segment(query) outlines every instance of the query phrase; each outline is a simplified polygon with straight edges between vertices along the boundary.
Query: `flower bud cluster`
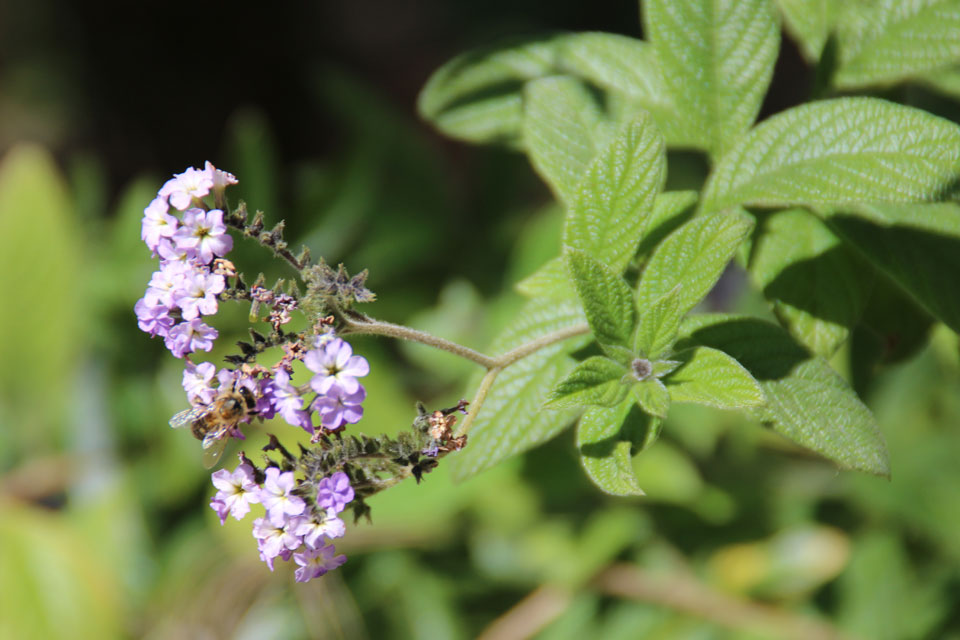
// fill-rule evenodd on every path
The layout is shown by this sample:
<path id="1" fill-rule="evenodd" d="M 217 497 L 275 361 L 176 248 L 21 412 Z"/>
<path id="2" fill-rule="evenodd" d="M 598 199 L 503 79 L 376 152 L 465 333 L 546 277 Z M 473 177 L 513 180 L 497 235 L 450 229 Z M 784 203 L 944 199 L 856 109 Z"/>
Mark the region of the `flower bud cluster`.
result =
<path id="1" fill-rule="evenodd" d="M 159 335 L 176 358 L 182 358 L 198 350 L 210 351 L 218 332 L 203 322 L 200 317 L 217 313 L 219 295 L 226 287 L 224 275 L 213 270 L 214 262 L 228 253 L 233 248 L 233 239 L 227 232 L 222 210 L 208 207 L 203 199 L 213 192 L 216 201 L 222 201 L 225 187 L 237 183 L 234 175 L 218 170 L 208 161 L 204 169 L 190 168 L 166 182 L 144 212 L 141 237 L 152 253 L 160 258 L 159 270 L 154 273 L 144 296 L 135 305 L 139 328 L 152 336 Z M 223 261 L 218 261 L 218 272 Z"/>
<path id="2" fill-rule="evenodd" d="M 331 541 L 344 535 L 345 525 L 339 515 L 354 498 L 354 491 L 346 474 L 342 472 L 334 473 L 311 486 L 304 481 L 296 481 L 294 471 L 283 471 L 271 465 L 263 471 L 258 470 L 247 460 L 241 456 L 241 463 L 232 473 L 224 469 L 213 473 L 212 480 L 218 491 L 210 503 L 223 524 L 229 515 L 240 521 L 251 511 L 251 504 L 261 504 L 266 514 L 253 521 L 253 535 L 257 542 L 260 557 L 272 571 L 276 559 L 286 560 L 293 559 L 299 567 L 295 572 L 297 582 L 306 582 L 340 566 L 347 560 L 344 555 L 335 555 L 335 549 Z"/>

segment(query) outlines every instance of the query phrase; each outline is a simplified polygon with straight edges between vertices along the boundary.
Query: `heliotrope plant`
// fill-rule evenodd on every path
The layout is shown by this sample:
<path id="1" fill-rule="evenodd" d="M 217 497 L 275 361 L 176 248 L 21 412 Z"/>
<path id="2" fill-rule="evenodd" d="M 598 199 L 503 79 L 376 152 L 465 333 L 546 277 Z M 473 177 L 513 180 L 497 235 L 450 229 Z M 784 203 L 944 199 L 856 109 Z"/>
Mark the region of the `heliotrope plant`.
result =
<path id="1" fill-rule="evenodd" d="M 161 262 L 136 310 L 139 325 L 185 362 L 183 386 L 192 405 L 206 407 L 225 391 L 240 390 L 255 404 L 226 435 L 242 439 L 243 424 L 276 416 L 311 436 L 294 455 L 272 437 L 260 467 L 241 453 L 239 467 L 215 472 L 213 508 L 223 520 L 263 508 L 252 529 L 264 562 L 293 558 L 297 580 L 309 580 L 343 563 L 330 543 L 345 531 L 340 514 L 350 505 L 356 518 L 369 512 L 364 499 L 411 476 L 419 480 L 449 454 L 453 478 L 463 478 L 546 441 L 574 422 L 582 467 L 598 488 L 613 495 L 641 495 L 631 459 L 655 442 L 673 404 L 690 403 L 743 411 L 781 435 L 843 467 L 888 476 L 889 458 L 876 421 L 851 386 L 829 363 L 849 343 L 849 369 L 863 386 L 880 364 L 897 362 L 923 344 L 934 320 L 960 330 L 960 307 L 954 283 L 960 246 L 960 126 L 919 109 L 869 97 L 840 97 L 798 106 L 754 124 L 774 68 L 780 37 L 774 3 L 750 0 L 722 9 L 711 0 L 650 0 L 643 5 L 648 42 L 602 32 L 554 35 L 464 54 L 436 72 L 420 95 L 420 114 L 450 136 L 477 143 L 504 143 L 525 153 L 567 211 L 558 255 L 516 286 L 530 300 L 490 347 L 495 357 L 413 329 L 369 318 L 355 307 L 375 297 L 365 286 L 366 272 L 354 275 L 288 250 L 281 223 L 267 230 L 260 211 L 250 221 L 244 203 L 231 208 L 225 194 L 236 178 L 208 164 L 170 179 L 145 210 L 142 239 Z M 819 93 L 918 79 L 934 84 L 934 71 L 960 62 L 960 49 L 943 46 L 960 13 L 937 2 L 885 2 L 847 4 L 813 26 L 798 21 L 797 3 L 778 3 L 789 28 L 818 70 Z M 344 339 L 351 334 L 372 334 L 422 342 L 479 364 L 472 402 L 434 411 L 422 407 L 396 439 L 342 433 L 362 419 L 368 364 Z M 769 302 L 776 322 L 744 316 L 694 313 L 733 259 L 741 264 Z M 219 336 L 205 321 L 227 299 L 249 304 L 251 322 L 261 324 L 221 368 L 196 360 Z M 291 267 L 299 279 L 267 289 L 261 275 L 250 286 L 228 256 L 235 237 L 253 239 Z M 710 165 L 701 191 L 665 191 L 668 146 L 698 149 Z M 285 331 L 294 313 L 305 314 L 308 330 Z M 309 379 L 293 380 L 296 359 L 310 372 Z M 836 55 L 820 55 L 832 37 Z"/>

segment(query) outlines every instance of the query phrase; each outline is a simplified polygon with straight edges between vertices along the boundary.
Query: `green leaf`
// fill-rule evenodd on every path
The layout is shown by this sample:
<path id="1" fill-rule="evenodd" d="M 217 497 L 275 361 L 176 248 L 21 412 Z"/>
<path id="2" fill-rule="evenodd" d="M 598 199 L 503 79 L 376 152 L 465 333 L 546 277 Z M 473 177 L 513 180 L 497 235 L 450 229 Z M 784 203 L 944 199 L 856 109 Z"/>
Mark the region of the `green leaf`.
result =
<path id="1" fill-rule="evenodd" d="M 557 256 L 546 263 L 532 274 L 516 284 L 516 289 L 522 294 L 528 297 L 546 297 L 566 299 L 573 298 L 577 295 L 567 269 L 565 259 L 561 256 Z"/>
<path id="2" fill-rule="evenodd" d="M 837 20 L 838 4 L 835 0 L 777 0 L 777 4 L 783 16 L 786 30 L 799 45 L 804 58 L 810 63 L 814 63 L 818 61 L 830 34 Z"/>
<path id="3" fill-rule="evenodd" d="M 706 185 L 702 201 L 703 211 L 718 211 L 737 204 L 779 207 L 807 204 L 836 205 L 866 201 L 877 202 L 915 202 L 941 199 L 955 188 L 960 174 L 960 126 L 920 110 L 872 98 L 841 98 L 806 104 L 781 113 L 761 123 L 722 158 Z"/>
<path id="4" fill-rule="evenodd" d="M 587 344 L 587 337 L 581 336 L 547 346 L 507 367 L 497 377 L 470 431 L 470 445 L 449 460 L 454 479 L 461 480 L 495 465 L 505 459 L 539 445 L 557 434 L 578 416 L 575 410 L 544 411 L 542 406 L 549 392 L 575 364 L 568 352 Z M 548 334 L 586 322 L 582 310 L 575 301 L 565 302 L 544 299 L 530 301 L 518 314 L 517 321 L 508 327 L 492 344 L 489 353 L 502 353 Z"/>
<path id="5" fill-rule="evenodd" d="M 803 209 L 791 209 L 777 212 L 762 218 L 755 235 L 749 270 L 752 277 L 772 306 L 779 321 L 799 341 L 818 354 L 829 358 L 847 338 L 851 329 L 859 321 L 868 298 L 873 278 L 871 271 L 815 216 Z"/>
<path id="6" fill-rule="evenodd" d="M 756 417 L 793 442 L 819 453 L 845 469 L 854 469 L 884 476 L 889 476 L 889 459 L 883 438 L 872 414 L 845 382 L 821 357 L 813 356 L 776 325 L 753 318 L 717 315 L 701 315 L 688 317 L 680 331 L 682 335 L 689 335 L 689 344 L 707 346 L 721 350 L 736 359 L 761 384 L 767 403 L 755 410 Z"/>
<path id="7" fill-rule="evenodd" d="M 636 310 L 630 288 L 620 276 L 587 254 L 575 249 L 566 249 L 566 262 L 592 331 L 598 342 L 604 347 L 620 347 L 629 348 L 636 321 Z"/>
<path id="8" fill-rule="evenodd" d="M 833 83 L 838 88 L 851 88 L 890 83 L 913 77 L 921 73 L 947 66 L 960 60 L 960 0 L 877 0 L 869 5 L 854 6 L 844 12 L 838 29 L 839 65 Z"/>
<path id="9" fill-rule="evenodd" d="M 680 284 L 676 287 L 645 309 L 641 315 L 634 341 L 635 351 L 652 360 L 657 358 L 671 347 L 676 338 L 683 315 L 679 307 L 680 293 Z"/>
<path id="10" fill-rule="evenodd" d="M 657 378 L 651 377 L 636 384 L 632 389 L 632 393 L 638 404 L 647 414 L 662 419 L 666 418 L 668 413 L 671 402 L 670 394 L 663 382 Z"/>
<path id="11" fill-rule="evenodd" d="M 861 204 L 825 213 L 829 225 L 849 243 L 858 249 L 871 263 L 888 276 L 921 306 L 956 332 L 960 332 L 960 291 L 957 286 L 956 274 L 960 273 L 960 205 L 953 203 L 902 205 L 878 204 Z"/>
<path id="12" fill-rule="evenodd" d="M 671 0 L 648 0 L 644 5 L 645 31 L 656 50 L 666 82 L 673 94 L 678 118 L 706 150 L 719 157 L 755 120 L 771 77 L 779 46 L 779 31 L 770 0 L 742 0 L 738 2 L 722 2 L 718 0 L 693 0 L 682 2 Z"/>
<path id="13" fill-rule="evenodd" d="M 545 405 L 549 408 L 573 408 L 592 405 L 607 407 L 618 404 L 626 394 L 629 388 L 622 383 L 622 378 L 629 372 L 624 366 L 608 358 L 600 356 L 592 356 L 581 363 L 553 388 Z"/>
<path id="14" fill-rule="evenodd" d="M 623 103 L 623 110 L 632 117 L 641 112 L 649 113 L 669 143 L 680 146 L 690 146 L 697 141 L 677 121 L 673 95 L 665 82 L 653 45 L 641 40 L 611 33 L 585 32 L 566 35 L 559 47 L 560 68 L 563 72 L 579 77 L 607 91 L 607 109 L 612 115 L 617 108 L 616 102 Z"/>
<path id="15" fill-rule="evenodd" d="M 939 92 L 955 99 L 960 98 L 960 67 L 955 66 L 950 68 L 941 69 L 923 74 L 917 77 L 917 81 Z"/>
<path id="16" fill-rule="evenodd" d="M 676 353 L 673 357 L 683 364 L 663 379 L 668 390 L 672 402 L 698 404 L 723 409 L 737 409 L 760 406 L 765 402 L 765 396 L 759 384 L 739 362 L 722 351 L 715 349 L 701 346 Z"/>
<path id="17" fill-rule="evenodd" d="M 591 407 L 582 415 L 577 428 L 577 444 L 581 457 L 581 462 L 587 474 L 597 487 L 609 494 L 621 496 L 644 495 L 635 477 L 632 461 L 634 451 L 641 448 L 654 432 L 658 433 L 661 421 L 645 414 L 632 402 L 624 402 L 614 407 Z"/>
<path id="18" fill-rule="evenodd" d="M 576 201 L 579 185 L 597 152 L 605 146 L 610 136 L 609 125 L 595 95 L 581 82 L 573 78 L 560 76 L 540 79 L 527 83 L 524 95 L 524 140 L 532 164 L 561 202 L 571 206 Z"/>
<path id="19" fill-rule="evenodd" d="M 456 57 L 445 64 L 432 75 L 421 92 L 418 101 L 419 114 L 448 136 L 473 143 L 504 143 L 516 146 L 522 146 L 523 106 L 522 90 L 526 82 L 555 72 L 556 52 L 556 36 L 548 36 L 528 41 L 507 43 L 468 52 Z"/>
<path id="20" fill-rule="evenodd" d="M 657 246 L 664 238 L 692 216 L 692 206 L 697 200 L 699 194 L 695 191 L 674 191 L 659 193 L 654 202 L 653 210 L 649 216 L 649 220 L 638 250 L 638 255 L 644 256 Z"/>
<path id="21" fill-rule="evenodd" d="M 682 316 L 707 295 L 721 275 L 742 241 L 749 235 L 754 223 L 753 218 L 741 211 L 732 211 L 724 214 L 695 217 L 681 226 L 668 236 L 656 249 L 645 267 L 638 285 L 637 303 L 642 312 L 679 285 L 678 311 Z"/>
<path id="22" fill-rule="evenodd" d="M 0 167 L 0 266 L 7 302 L 0 317 L 0 410 L 8 411 L 8 433 L 3 434 L 25 450 L 49 451 L 57 444 L 54 430 L 61 421 L 64 402 L 58 400 L 74 376 L 78 349 L 84 342 L 82 336 L 90 332 L 90 308 L 83 303 L 84 274 L 81 268 L 81 249 L 84 245 L 83 229 L 78 228 L 64 180 L 50 154 L 35 145 L 14 146 L 3 158 Z M 0 460 L 12 452 L 0 449 Z"/>
<path id="23" fill-rule="evenodd" d="M 615 273 L 622 273 L 636 252 L 654 203 L 655 196 L 663 187 L 666 171 L 665 149 L 663 139 L 649 116 L 645 115 L 623 127 L 604 150 L 592 161 L 579 188 L 576 199 L 568 214 L 564 231 L 564 244 L 583 251 L 605 264 Z"/>

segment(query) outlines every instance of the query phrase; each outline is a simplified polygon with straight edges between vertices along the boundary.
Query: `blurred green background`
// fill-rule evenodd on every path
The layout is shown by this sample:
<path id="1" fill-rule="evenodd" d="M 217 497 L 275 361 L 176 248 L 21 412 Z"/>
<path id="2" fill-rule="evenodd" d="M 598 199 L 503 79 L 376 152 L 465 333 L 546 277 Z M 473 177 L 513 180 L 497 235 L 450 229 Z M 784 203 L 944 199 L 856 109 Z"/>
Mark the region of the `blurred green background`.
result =
<path id="1" fill-rule="evenodd" d="M 960 378 L 956 336 L 936 327 L 929 347 L 879 376 L 864 392 L 891 447 L 892 481 L 840 472 L 736 415 L 678 406 L 658 443 L 634 463 L 647 499 L 604 497 L 584 478 L 569 432 L 542 448 L 456 486 L 443 468 L 371 500 L 373 524 L 357 523 L 338 546 L 349 563 L 323 580 L 297 586 L 287 566 L 271 573 L 259 562 L 249 520 L 220 527 L 207 503 L 213 492 L 196 441 L 166 427 L 169 416 L 185 407 L 180 362 L 138 330 L 132 308 L 155 267 L 139 238 L 141 212 L 167 176 L 208 159 L 241 179 L 233 195 L 287 223 L 287 237 L 353 272 L 366 267 L 379 300 L 367 309 L 372 315 L 417 326 L 481 349 L 519 306 L 511 285 L 557 252 L 561 215 L 523 157 L 505 150 L 471 148 L 442 139 L 414 117 L 415 96 L 431 71 L 458 52 L 506 34 L 595 29 L 640 36 L 636 3 L 515 0 L 468 5 L 437 0 L 386 2 L 292 2 L 253 9 L 225 3 L 141 2 L 135 18 L 129 4 L 10 0 L 0 5 L 0 421 L 0 638 L 445 638 L 494 637 L 703 639 L 853 637 L 885 639 L 960 638 Z M 424 348 L 359 337 L 353 347 L 372 362 L 362 431 L 391 434 L 409 424 L 416 399 L 439 408 L 471 395 L 464 387 L 473 366 Z M 790 41 L 784 41 L 765 115 L 805 99 L 813 77 Z M 245 310 L 224 304 L 215 321 L 222 338 L 208 359 L 219 364 L 226 345 L 245 336 Z M 706 164 L 694 154 L 671 155 L 671 186 L 698 186 Z M 712 303 L 716 308 L 761 309 L 735 274 Z M 249 273 L 282 274 L 253 247 L 240 243 L 232 256 Z M 280 423 L 253 430 L 245 449 L 253 454 L 272 429 L 292 443 L 298 435 Z M 939 112 L 954 108 L 922 95 Z"/>

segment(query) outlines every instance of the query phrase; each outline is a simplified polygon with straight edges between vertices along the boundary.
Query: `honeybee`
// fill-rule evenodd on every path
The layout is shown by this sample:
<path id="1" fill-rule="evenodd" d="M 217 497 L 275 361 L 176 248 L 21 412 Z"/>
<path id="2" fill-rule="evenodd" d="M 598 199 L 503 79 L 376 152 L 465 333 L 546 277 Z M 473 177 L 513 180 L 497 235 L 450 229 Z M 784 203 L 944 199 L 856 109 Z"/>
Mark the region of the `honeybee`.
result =
<path id="1" fill-rule="evenodd" d="M 171 418 L 169 423 L 172 428 L 182 428 L 189 425 L 193 436 L 202 441 L 204 467 L 209 468 L 215 466 L 222 454 L 229 439 L 229 432 L 242 420 L 255 413 L 256 400 L 248 389 L 240 387 L 240 389 L 221 392 L 208 404 L 196 406 L 178 413 Z"/>

